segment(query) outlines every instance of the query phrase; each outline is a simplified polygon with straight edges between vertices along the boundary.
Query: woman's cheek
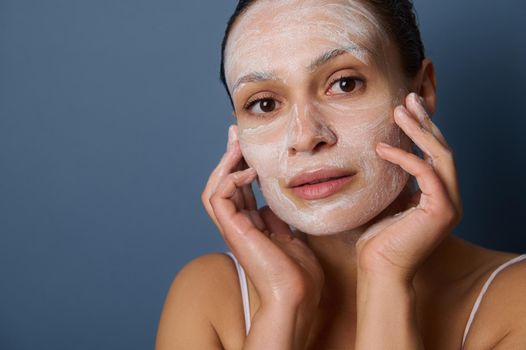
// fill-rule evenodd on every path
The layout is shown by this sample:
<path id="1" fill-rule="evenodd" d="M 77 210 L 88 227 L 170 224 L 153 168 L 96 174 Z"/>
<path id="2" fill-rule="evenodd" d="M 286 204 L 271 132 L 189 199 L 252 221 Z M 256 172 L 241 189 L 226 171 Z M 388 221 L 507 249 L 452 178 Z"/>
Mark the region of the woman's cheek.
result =
<path id="1" fill-rule="evenodd" d="M 378 173 L 376 177 L 378 181 L 377 185 L 379 196 L 383 198 L 384 203 L 390 204 L 399 194 L 405 186 L 409 178 L 409 174 L 398 165 L 380 157 L 376 151 L 376 145 L 380 142 L 386 143 L 395 147 L 410 151 L 410 140 L 400 128 L 394 122 L 392 118 L 389 118 L 382 131 L 377 134 L 371 147 L 375 155 Z M 383 204 L 379 207 L 384 207 L 387 205 Z"/>
<path id="2" fill-rule="evenodd" d="M 277 151 L 273 145 L 257 144 L 251 142 L 247 142 L 243 137 L 240 137 L 241 152 L 247 164 L 256 170 L 260 182 L 270 177 L 277 177 L 278 164 L 277 160 L 278 158 Z"/>
<path id="3" fill-rule="evenodd" d="M 288 223 L 292 222 L 290 213 L 294 211 L 294 206 L 292 206 L 290 201 L 284 194 L 277 179 L 280 177 L 280 159 L 282 159 L 282 153 L 283 145 L 272 143 L 268 144 L 252 143 L 253 140 L 248 141 L 240 137 L 241 150 L 247 164 L 255 169 L 258 175 L 258 184 L 262 194 L 265 199 L 266 203 L 273 211 L 279 217 L 283 220 Z"/>

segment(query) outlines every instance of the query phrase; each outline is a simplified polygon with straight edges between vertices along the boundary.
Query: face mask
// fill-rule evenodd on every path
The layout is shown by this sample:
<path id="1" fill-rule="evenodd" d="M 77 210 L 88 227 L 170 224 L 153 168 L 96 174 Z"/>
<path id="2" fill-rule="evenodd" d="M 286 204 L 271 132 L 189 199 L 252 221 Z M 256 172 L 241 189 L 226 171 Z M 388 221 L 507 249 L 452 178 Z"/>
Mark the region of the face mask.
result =
<path id="1" fill-rule="evenodd" d="M 381 141 L 408 150 L 411 142 L 393 121 L 393 111 L 405 95 L 401 79 L 393 75 L 387 64 L 389 48 L 387 37 L 372 14 L 355 1 L 332 2 L 286 1 L 259 1 L 239 18 L 230 35 L 225 54 L 225 70 L 229 88 L 236 104 L 241 148 L 246 162 L 257 171 L 261 190 L 270 208 L 284 221 L 306 233 L 320 235 L 337 233 L 357 227 L 371 220 L 390 204 L 404 188 L 409 176 L 402 168 L 380 158 L 375 151 L 376 144 Z M 295 180 L 306 174 L 312 174 L 320 171 L 331 179 L 322 185 L 309 185 L 290 187 Z M 249 99 L 268 98 L 243 111 Z"/>

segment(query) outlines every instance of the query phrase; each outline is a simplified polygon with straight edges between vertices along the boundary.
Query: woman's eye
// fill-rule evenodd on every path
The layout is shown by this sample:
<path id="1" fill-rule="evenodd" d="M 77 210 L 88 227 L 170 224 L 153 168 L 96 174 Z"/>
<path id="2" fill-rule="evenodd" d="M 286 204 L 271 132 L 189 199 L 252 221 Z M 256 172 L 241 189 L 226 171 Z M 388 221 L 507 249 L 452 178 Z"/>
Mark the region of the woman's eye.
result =
<path id="1" fill-rule="evenodd" d="M 250 111 L 251 113 L 258 114 L 270 113 L 275 110 L 275 109 L 277 105 L 277 101 L 273 99 L 269 98 L 262 98 L 264 99 L 259 99 L 251 102 L 247 105 L 246 109 Z"/>
<path id="2" fill-rule="evenodd" d="M 330 86 L 329 90 L 333 90 L 333 87 L 335 90 L 331 92 L 333 93 L 349 93 L 361 87 L 363 83 L 363 81 L 357 78 L 351 77 L 342 77 L 333 82 Z"/>

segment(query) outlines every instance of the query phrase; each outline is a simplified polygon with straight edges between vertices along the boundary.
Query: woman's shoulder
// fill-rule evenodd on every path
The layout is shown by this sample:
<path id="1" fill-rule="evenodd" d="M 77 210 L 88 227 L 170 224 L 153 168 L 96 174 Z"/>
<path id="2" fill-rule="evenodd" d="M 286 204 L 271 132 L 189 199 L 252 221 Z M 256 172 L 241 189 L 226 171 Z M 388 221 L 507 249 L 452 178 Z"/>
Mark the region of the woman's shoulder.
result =
<path id="1" fill-rule="evenodd" d="M 466 341 L 466 349 L 493 348 L 526 348 L 526 289 L 526 256 L 510 252 L 482 249 L 486 262 L 480 266 L 478 277 L 473 285 L 473 291 L 477 298 L 473 304 L 472 312 L 474 312 L 473 318 Z"/>
<path id="2" fill-rule="evenodd" d="M 172 345 L 183 343 L 185 338 L 191 339 L 195 337 L 202 339 L 204 334 L 215 342 L 218 348 L 235 348 L 243 342 L 244 324 L 241 295 L 235 264 L 231 258 L 224 253 L 218 252 L 212 252 L 194 258 L 185 264 L 177 273 L 170 287 L 166 297 L 161 315 L 157 339 L 157 343 L 163 342 Z M 210 339 L 206 346 L 210 346 Z M 233 344 L 224 344 L 225 341 Z M 193 343 L 194 347 L 199 345 Z"/>
<path id="3" fill-rule="evenodd" d="M 224 282 L 231 279 L 232 275 L 236 273 L 235 265 L 233 261 L 226 253 L 220 252 L 212 252 L 195 257 L 187 262 L 178 272 L 174 279 L 173 283 L 177 283 L 179 279 L 184 281 L 196 287 L 213 286 L 217 287 L 224 286 Z"/>

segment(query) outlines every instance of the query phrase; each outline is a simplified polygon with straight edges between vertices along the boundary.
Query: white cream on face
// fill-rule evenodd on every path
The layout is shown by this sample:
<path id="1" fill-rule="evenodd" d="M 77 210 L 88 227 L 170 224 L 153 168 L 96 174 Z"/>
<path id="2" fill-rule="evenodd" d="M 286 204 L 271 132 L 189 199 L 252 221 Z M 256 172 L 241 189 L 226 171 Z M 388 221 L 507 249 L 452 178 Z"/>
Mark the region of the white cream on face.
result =
<path id="1" fill-rule="evenodd" d="M 257 72 L 264 76 L 271 74 L 276 65 L 275 59 L 279 57 L 291 68 L 286 75 L 292 76 L 306 66 L 298 66 L 298 54 L 306 53 L 312 58 L 314 43 L 320 52 L 336 47 L 342 47 L 364 63 L 370 63 L 373 54 L 380 61 L 386 63 L 384 49 L 389 46 L 390 40 L 372 13 L 357 1 L 350 0 L 334 1 L 284 0 L 266 1 L 262 0 L 255 3 L 239 18 L 229 36 L 225 52 L 225 60 L 224 64 L 227 82 L 232 96 L 238 86 L 238 78 L 250 73 Z M 381 40 L 380 52 L 376 52 L 371 44 Z M 261 49 L 270 46 L 277 51 L 267 51 Z"/>
<path id="2" fill-rule="evenodd" d="M 282 109 L 271 117 L 238 117 L 241 146 L 245 161 L 257 171 L 262 192 L 269 206 L 280 218 L 304 232 L 317 235 L 336 233 L 351 229 L 365 223 L 378 214 L 398 196 L 409 176 L 399 167 L 378 157 L 375 151 L 376 143 L 382 142 L 406 148 L 410 143 L 393 121 L 393 108 L 401 102 L 402 92 L 393 88 L 393 79 L 388 75 L 376 82 L 375 91 L 354 99 L 320 98 L 305 88 L 309 79 L 307 68 L 318 53 L 342 47 L 359 62 L 370 67 L 376 62 L 386 62 L 384 43 L 386 36 L 372 15 L 356 1 L 325 2 L 283 0 L 283 1 L 258 1 L 241 17 L 231 33 L 225 53 L 225 70 L 228 84 L 233 94 L 252 83 L 236 83 L 240 78 L 256 71 L 259 77 L 277 79 L 289 89 Z M 283 186 L 290 178 L 304 171 L 336 167 L 358 172 L 346 190 L 324 199 L 307 201 L 296 198 Z M 306 144 L 324 143 L 320 150 L 306 149 Z"/>

